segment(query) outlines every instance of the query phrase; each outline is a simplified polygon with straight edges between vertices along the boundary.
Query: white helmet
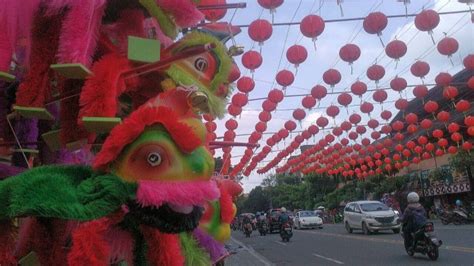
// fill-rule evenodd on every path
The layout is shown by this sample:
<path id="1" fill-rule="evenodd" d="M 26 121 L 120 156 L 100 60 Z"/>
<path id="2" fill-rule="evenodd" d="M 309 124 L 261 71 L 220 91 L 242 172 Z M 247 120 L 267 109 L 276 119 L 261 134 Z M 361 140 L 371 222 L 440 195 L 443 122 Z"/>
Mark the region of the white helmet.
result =
<path id="1" fill-rule="evenodd" d="M 408 203 L 418 203 L 419 201 L 419 195 L 415 192 L 411 192 L 407 195 L 407 199 Z"/>
<path id="2" fill-rule="evenodd" d="M 286 212 L 286 208 L 284 207 L 282 207 L 281 210 L 281 212 Z"/>

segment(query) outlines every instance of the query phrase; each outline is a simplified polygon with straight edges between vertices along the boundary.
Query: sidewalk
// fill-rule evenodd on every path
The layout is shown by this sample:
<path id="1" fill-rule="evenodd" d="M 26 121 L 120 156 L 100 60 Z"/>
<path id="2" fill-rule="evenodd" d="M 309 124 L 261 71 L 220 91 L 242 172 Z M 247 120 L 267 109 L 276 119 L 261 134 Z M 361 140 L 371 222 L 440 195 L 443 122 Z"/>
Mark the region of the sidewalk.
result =
<path id="1" fill-rule="evenodd" d="M 244 244 L 232 237 L 228 243 L 227 247 L 232 254 L 232 255 L 225 260 L 225 265 L 235 266 L 239 266 L 243 265 L 248 266 L 265 266 L 272 265 L 268 260 L 257 253 L 250 247 L 245 246 Z"/>

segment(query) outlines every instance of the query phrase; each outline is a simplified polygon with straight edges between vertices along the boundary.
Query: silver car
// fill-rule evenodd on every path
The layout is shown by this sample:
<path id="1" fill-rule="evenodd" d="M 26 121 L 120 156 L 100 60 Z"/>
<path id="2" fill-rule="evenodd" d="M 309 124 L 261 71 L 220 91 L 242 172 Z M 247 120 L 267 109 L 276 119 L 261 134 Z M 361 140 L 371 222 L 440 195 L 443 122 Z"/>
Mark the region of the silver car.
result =
<path id="1" fill-rule="evenodd" d="M 390 208 L 378 201 L 357 201 L 355 202 L 351 202 L 347 204 L 344 210 L 344 225 L 348 233 L 352 233 L 354 230 L 358 229 L 362 230 L 365 235 L 383 230 L 392 230 L 395 234 L 400 232 L 401 225 L 398 221 L 398 215 Z"/>

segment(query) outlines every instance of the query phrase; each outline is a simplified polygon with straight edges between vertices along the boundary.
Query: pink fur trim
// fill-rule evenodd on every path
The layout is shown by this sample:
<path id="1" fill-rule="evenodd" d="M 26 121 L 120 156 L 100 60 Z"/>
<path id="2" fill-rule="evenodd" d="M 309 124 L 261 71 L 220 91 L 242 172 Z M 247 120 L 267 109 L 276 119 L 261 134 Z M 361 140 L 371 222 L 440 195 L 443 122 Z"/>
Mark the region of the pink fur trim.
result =
<path id="1" fill-rule="evenodd" d="M 184 205 L 195 205 L 202 206 L 205 202 L 217 199 L 220 194 L 217 184 L 213 181 L 165 181 L 143 180 L 138 181 L 137 201 L 143 206 L 153 206 L 157 207 L 166 203 L 170 203 L 183 206 Z"/>
<path id="2" fill-rule="evenodd" d="M 59 63 L 80 63 L 88 67 L 90 66 L 93 54 L 94 54 L 97 40 L 100 34 L 99 30 L 101 24 L 101 20 L 105 10 L 105 0 L 93 0 L 89 1 L 75 1 L 75 3 L 70 9 L 67 14 L 63 24 L 58 55 Z"/>
<path id="3" fill-rule="evenodd" d="M 166 12 L 172 15 L 176 24 L 181 27 L 189 27 L 194 26 L 200 21 L 204 19 L 204 15 L 199 11 L 193 1 L 189 0 L 158 0 L 158 5 Z"/>

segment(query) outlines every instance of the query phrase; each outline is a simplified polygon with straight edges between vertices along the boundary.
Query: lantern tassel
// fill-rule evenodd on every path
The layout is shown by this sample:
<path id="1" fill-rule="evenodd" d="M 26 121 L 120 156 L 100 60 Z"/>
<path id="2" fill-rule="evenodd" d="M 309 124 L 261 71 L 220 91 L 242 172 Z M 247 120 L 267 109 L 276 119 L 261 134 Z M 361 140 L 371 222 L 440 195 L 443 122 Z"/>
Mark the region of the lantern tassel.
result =
<path id="1" fill-rule="evenodd" d="M 354 64 L 350 63 L 351 75 L 353 74 L 353 65 Z"/>
<path id="2" fill-rule="evenodd" d="M 340 9 L 341 17 L 344 17 L 344 14 L 342 5 L 339 1 L 338 5 Z"/>
<path id="3" fill-rule="evenodd" d="M 405 8 L 405 17 L 408 18 L 408 4 L 406 0 L 404 4 Z"/>
<path id="4" fill-rule="evenodd" d="M 396 59 L 395 62 L 396 62 L 395 65 L 395 71 L 397 69 L 398 65 L 399 59 Z"/>

